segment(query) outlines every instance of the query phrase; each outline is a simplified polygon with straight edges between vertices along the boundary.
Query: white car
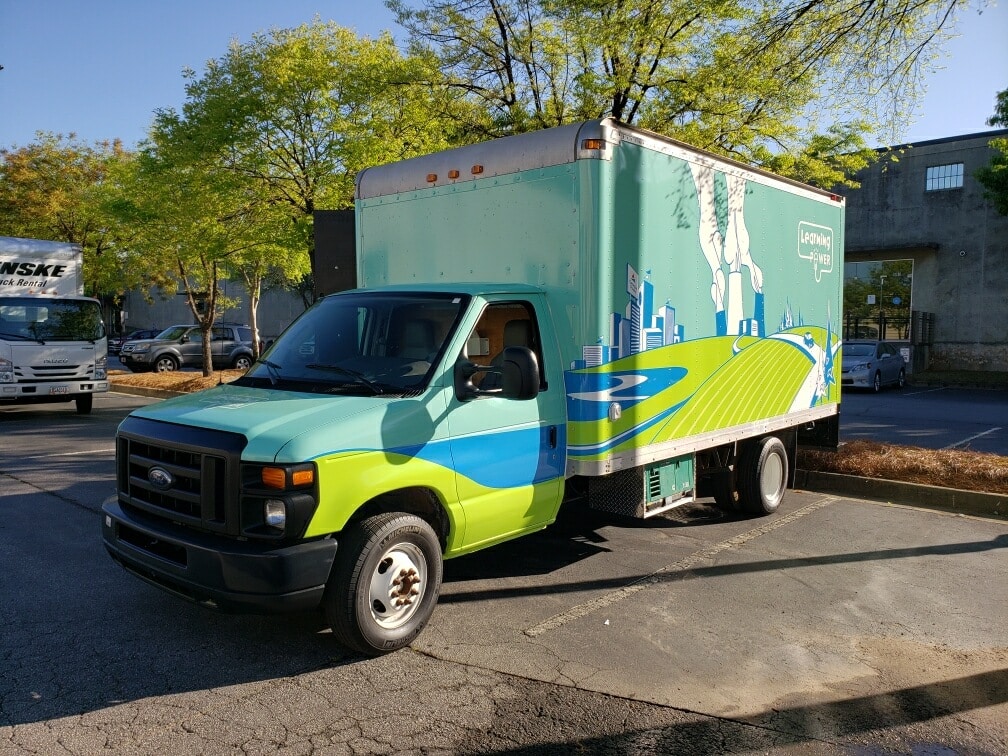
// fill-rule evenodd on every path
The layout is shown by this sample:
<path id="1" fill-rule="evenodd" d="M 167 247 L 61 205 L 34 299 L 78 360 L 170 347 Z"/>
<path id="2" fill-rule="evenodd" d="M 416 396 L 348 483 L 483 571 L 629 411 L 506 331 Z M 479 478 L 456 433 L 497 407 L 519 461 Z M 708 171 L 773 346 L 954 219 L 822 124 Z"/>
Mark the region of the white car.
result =
<path id="1" fill-rule="evenodd" d="M 869 389 L 878 392 L 883 386 L 893 385 L 901 389 L 905 384 L 906 364 L 898 345 L 893 342 L 857 339 L 844 342 L 842 346 L 842 362 L 841 385 Z"/>

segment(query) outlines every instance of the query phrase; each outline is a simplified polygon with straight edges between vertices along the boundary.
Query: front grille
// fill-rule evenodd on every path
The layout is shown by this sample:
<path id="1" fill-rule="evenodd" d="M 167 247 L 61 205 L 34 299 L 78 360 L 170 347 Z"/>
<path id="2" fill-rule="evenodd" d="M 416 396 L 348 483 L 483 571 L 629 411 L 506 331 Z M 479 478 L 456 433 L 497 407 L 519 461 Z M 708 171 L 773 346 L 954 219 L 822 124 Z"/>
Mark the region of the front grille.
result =
<path id="1" fill-rule="evenodd" d="M 23 366 L 15 366 L 15 375 L 19 383 L 35 383 L 60 382 L 70 380 L 93 379 L 93 365 L 85 364 L 64 364 L 57 366 L 45 366 L 37 365 L 21 367 Z"/>
<path id="2" fill-rule="evenodd" d="M 138 508 L 149 514 L 207 531 L 237 535 L 239 528 L 240 455 L 246 441 L 242 435 L 129 417 L 121 426 L 117 438 L 117 478 L 120 500 L 124 505 Z"/>

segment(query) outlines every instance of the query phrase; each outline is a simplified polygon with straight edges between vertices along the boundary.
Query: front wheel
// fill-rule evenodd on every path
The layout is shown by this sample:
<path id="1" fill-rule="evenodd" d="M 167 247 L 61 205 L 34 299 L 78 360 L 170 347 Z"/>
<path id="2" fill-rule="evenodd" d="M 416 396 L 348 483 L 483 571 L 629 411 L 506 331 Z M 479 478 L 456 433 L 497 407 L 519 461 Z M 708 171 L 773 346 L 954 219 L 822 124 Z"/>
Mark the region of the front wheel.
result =
<path id="1" fill-rule="evenodd" d="M 880 391 L 882 383 L 881 379 L 881 375 L 879 371 L 876 371 L 873 380 L 872 388 L 875 393 L 877 393 Z"/>
<path id="2" fill-rule="evenodd" d="M 91 413 L 93 404 L 93 394 L 87 393 L 89 394 L 83 394 L 75 398 L 76 409 L 76 413 L 82 415 L 86 415 Z"/>
<path id="3" fill-rule="evenodd" d="M 897 380 L 897 388 L 902 390 L 904 388 L 906 383 L 905 370 L 901 369 L 899 372 Z"/>
<path id="4" fill-rule="evenodd" d="M 169 372 L 177 370 L 179 366 L 178 361 L 173 357 L 169 355 L 164 355 L 159 357 L 158 357 L 154 363 L 153 370 L 156 372 Z"/>
<path id="5" fill-rule="evenodd" d="M 737 474 L 739 499 L 743 509 L 751 514 L 758 515 L 771 514 L 777 510 L 785 494 L 788 477 L 788 457 L 783 443 L 777 436 L 768 436 L 747 444 L 739 462 L 739 469 Z"/>
<path id="6" fill-rule="evenodd" d="M 436 534 L 427 522 L 416 516 L 403 513 L 384 513 L 366 519 L 349 529 L 337 552 L 337 558 L 323 600 L 325 615 L 338 641 L 352 650 L 371 656 L 394 651 L 406 646 L 420 634 L 432 614 L 439 595 L 443 571 L 441 547 Z"/>

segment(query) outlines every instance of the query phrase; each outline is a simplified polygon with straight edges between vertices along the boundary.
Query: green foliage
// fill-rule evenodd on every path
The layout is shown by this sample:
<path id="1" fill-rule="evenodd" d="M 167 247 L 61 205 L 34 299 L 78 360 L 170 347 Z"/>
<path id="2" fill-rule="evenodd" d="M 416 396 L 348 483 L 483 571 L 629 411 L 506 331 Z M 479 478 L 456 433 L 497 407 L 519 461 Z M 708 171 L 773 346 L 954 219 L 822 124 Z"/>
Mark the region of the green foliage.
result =
<path id="1" fill-rule="evenodd" d="M 125 254 L 123 243 L 128 233 L 105 212 L 101 194 L 116 163 L 130 160 L 130 153 L 124 151 L 120 142 L 82 143 L 72 134 L 67 136 L 38 132 L 35 142 L 23 147 L 0 149 L 0 235 L 45 239 L 80 244 L 83 250 L 85 292 L 92 295 L 110 297 L 120 294 L 140 280 Z"/>
<path id="2" fill-rule="evenodd" d="M 385 0 L 410 36 L 412 50 L 437 57 L 446 85 L 474 105 L 484 118 L 465 123 L 468 133 L 500 135 L 606 116 L 664 133 L 710 151 L 767 166 L 791 176 L 825 186 L 841 183 L 873 156 L 865 147 L 865 137 L 878 129 L 898 130 L 909 119 L 936 50 L 954 27 L 955 16 L 968 0 L 682 0 Z"/>
<path id="3" fill-rule="evenodd" d="M 233 43 L 225 56 L 209 62 L 203 75 L 187 72 L 187 99 L 181 113 L 164 109 L 156 114 L 154 132 L 161 153 L 180 165 L 197 165 L 214 177 L 215 184 L 244 197 L 246 213 L 257 218 L 256 236 L 227 257 L 223 268 L 243 280 L 250 293 L 250 325 L 256 329 L 256 307 L 264 285 L 295 286 L 309 274 L 312 249 L 312 215 L 315 210 L 352 207 L 355 175 L 367 166 L 427 153 L 447 146 L 450 132 L 441 116 L 452 109 L 446 93 L 429 85 L 436 72 L 427 56 L 403 57 L 388 34 L 372 41 L 334 24 L 317 22 L 292 29 L 279 29 L 255 36 L 247 43 Z"/>
<path id="4" fill-rule="evenodd" d="M 977 170 L 975 175 L 977 179 L 985 188 L 984 196 L 991 201 L 998 212 L 1003 215 L 1008 215 L 1008 138 L 1001 137 L 993 139 L 988 143 L 995 152 L 991 159 L 990 164 Z M 1008 127 L 1008 89 L 997 92 L 995 112 L 987 122 L 991 126 L 997 126 Z"/>

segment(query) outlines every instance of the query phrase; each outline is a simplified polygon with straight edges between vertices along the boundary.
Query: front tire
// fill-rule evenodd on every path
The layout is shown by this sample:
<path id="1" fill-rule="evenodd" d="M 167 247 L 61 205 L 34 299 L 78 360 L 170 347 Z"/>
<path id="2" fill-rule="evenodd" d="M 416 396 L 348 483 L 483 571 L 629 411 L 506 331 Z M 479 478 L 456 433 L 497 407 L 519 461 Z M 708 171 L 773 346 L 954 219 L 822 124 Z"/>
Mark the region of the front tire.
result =
<path id="1" fill-rule="evenodd" d="M 80 415 L 87 415 L 91 413 L 93 405 L 93 394 L 88 393 L 79 396 L 75 398 L 76 409 L 76 413 Z"/>
<path id="2" fill-rule="evenodd" d="M 898 376 L 897 383 L 897 388 L 901 390 L 904 388 L 906 383 L 905 370 L 901 369 Z"/>
<path id="3" fill-rule="evenodd" d="M 766 515 L 774 513 L 778 509 L 786 490 L 788 475 L 788 456 L 783 443 L 777 436 L 768 436 L 747 444 L 739 461 L 738 480 L 739 499 L 743 510 L 754 515 Z"/>
<path id="4" fill-rule="evenodd" d="M 156 359 L 153 365 L 153 370 L 158 373 L 165 372 L 171 372 L 177 370 L 179 366 L 178 361 L 173 357 L 169 355 L 163 355 Z"/>
<path id="5" fill-rule="evenodd" d="M 880 371 L 876 371 L 874 375 L 872 387 L 873 391 L 877 394 L 881 389 L 882 384 Z"/>
<path id="6" fill-rule="evenodd" d="M 432 614 L 439 595 L 443 571 L 440 542 L 431 526 L 418 516 L 402 513 L 384 513 L 365 519 L 349 529 L 343 542 L 337 550 L 337 558 L 323 600 L 324 612 L 337 641 L 353 650 L 371 657 L 404 648 L 420 634 Z"/>

